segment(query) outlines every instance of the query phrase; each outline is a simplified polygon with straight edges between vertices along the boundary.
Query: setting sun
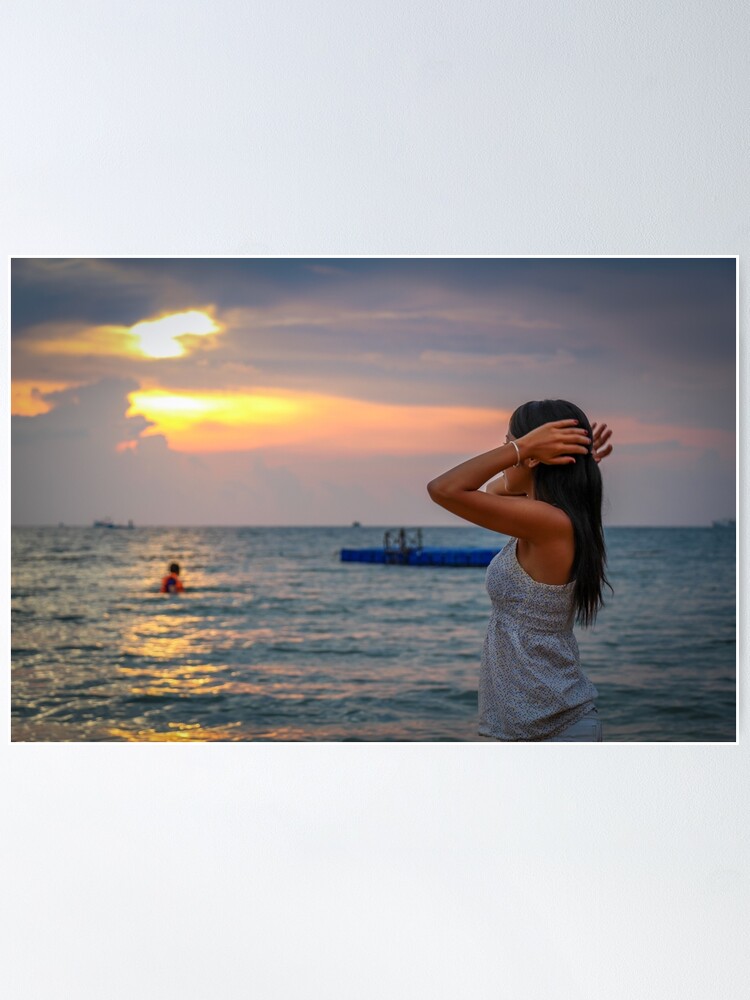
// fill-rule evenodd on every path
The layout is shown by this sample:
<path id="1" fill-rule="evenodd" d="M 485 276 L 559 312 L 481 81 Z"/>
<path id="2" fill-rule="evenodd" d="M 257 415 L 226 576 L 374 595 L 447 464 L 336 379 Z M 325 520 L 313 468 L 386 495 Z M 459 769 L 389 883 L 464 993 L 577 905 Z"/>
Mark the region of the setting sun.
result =
<path id="1" fill-rule="evenodd" d="M 35 355 L 82 356 L 105 358 L 141 359 L 146 358 L 155 360 L 187 356 L 202 338 L 222 332 L 224 328 L 205 311 L 194 309 L 140 321 L 131 326 L 108 324 L 85 327 L 75 323 L 40 324 L 40 337 L 29 344 L 29 352 Z"/>
<path id="2" fill-rule="evenodd" d="M 186 353 L 185 346 L 180 342 L 181 338 L 187 335 L 204 336 L 208 334 L 218 332 L 220 328 L 210 316 L 198 310 L 190 310 L 185 312 L 173 314 L 154 320 L 141 321 L 130 328 L 130 333 L 138 337 L 141 353 L 153 358 L 179 357 Z"/>

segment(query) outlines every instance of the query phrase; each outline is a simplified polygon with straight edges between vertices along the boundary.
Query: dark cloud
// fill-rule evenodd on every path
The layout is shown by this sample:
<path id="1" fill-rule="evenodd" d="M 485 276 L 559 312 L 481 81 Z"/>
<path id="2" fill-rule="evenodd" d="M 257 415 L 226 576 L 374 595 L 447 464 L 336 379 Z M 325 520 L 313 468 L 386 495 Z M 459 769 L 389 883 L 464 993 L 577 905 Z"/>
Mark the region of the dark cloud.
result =
<path id="1" fill-rule="evenodd" d="M 11 330 L 14 338 L 21 337 L 29 328 L 39 324 L 57 321 L 85 326 L 105 324 L 131 325 L 158 309 L 164 290 L 154 276 L 134 270 L 122 269 L 108 261 L 91 259 L 31 259 L 17 258 L 11 261 Z"/>
<path id="2" fill-rule="evenodd" d="M 156 313 L 212 305 L 225 312 L 238 307 L 261 309 L 298 303 L 370 311 L 402 311 L 403 319 L 397 323 L 365 320 L 330 328 L 325 335 L 333 343 L 354 342 L 368 349 L 379 343 L 395 353 L 455 343 L 460 350 L 479 353 L 501 350 L 537 352 L 556 347 L 640 354 L 643 359 L 682 363 L 734 358 L 734 258 L 577 259 L 415 258 L 184 258 L 18 259 L 11 262 L 12 330 L 16 339 L 40 322 L 129 325 Z M 272 329 L 270 334 L 293 349 L 301 340 L 311 344 L 324 333 L 319 329 L 307 330 L 302 319 L 298 328 Z M 441 308 L 449 301 L 456 309 L 485 308 L 485 321 L 449 322 L 441 318 Z M 433 318 L 418 313 L 433 308 Z"/>
<path id="3" fill-rule="evenodd" d="M 49 319 L 79 319 L 94 322 L 134 322 L 176 290 L 181 295 L 189 288 L 199 297 L 220 297 L 223 307 L 292 300 L 313 290 L 326 297 L 334 287 L 339 301 L 346 301 L 347 287 L 356 287 L 358 296 L 370 285 L 370 305 L 390 301 L 399 288 L 412 289 L 420 285 L 481 294 L 484 298 L 502 290 L 546 290 L 570 297 L 595 295 L 597 287 L 607 289 L 612 276 L 620 277 L 623 294 L 612 299 L 612 306 L 632 304 L 642 279 L 650 279 L 654 288 L 670 286 L 673 278 L 687 290 L 716 282 L 726 291 L 734 286 L 734 260 L 667 258 L 639 259 L 533 258 L 400 258 L 17 258 L 12 261 L 13 325 L 22 327 Z"/>

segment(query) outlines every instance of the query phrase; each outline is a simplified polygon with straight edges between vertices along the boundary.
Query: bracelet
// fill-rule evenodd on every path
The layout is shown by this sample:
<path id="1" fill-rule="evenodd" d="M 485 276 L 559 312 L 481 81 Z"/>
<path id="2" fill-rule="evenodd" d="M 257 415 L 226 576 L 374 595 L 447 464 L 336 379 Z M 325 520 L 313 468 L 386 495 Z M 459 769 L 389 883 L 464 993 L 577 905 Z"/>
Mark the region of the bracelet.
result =
<path id="1" fill-rule="evenodd" d="M 521 460 L 520 451 L 517 445 L 515 439 L 508 442 L 515 447 L 517 454 L 518 460 L 513 467 L 517 467 L 521 464 Z"/>

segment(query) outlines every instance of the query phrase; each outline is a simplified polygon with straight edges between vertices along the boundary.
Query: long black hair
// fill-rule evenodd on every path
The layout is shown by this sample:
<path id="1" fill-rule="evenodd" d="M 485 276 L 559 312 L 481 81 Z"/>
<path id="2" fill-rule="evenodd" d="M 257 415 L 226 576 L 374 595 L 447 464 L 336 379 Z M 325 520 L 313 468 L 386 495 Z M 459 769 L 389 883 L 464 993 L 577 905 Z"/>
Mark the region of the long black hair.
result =
<path id="1" fill-rule="evenodd" d="M 575 463 L 551 465 L 540 462 L 532 468 L 535 497 L 558 507 L 568 514 L 573 524 L 575 540 L 575 556 L 572 573 L 575 578 L 574 601 L 577 622 L 584 626 L 594 625 L 599 608 L 604 607 L 603 592 L 604 584 L 614 593 L 605 575 L 606 553 L 602 522 L 602 479 L 598 464 L 591 453 L 574 452 Z M 587 430 L 593 441 L 593 433 L 587 416 L 578 406 L 565 400 L 530 401 L 518 407 L 510 417 L 509 428 L 512 436 L 518 438 L 548 422 L 573 418 L 578 420 L 578 427 Z"/>

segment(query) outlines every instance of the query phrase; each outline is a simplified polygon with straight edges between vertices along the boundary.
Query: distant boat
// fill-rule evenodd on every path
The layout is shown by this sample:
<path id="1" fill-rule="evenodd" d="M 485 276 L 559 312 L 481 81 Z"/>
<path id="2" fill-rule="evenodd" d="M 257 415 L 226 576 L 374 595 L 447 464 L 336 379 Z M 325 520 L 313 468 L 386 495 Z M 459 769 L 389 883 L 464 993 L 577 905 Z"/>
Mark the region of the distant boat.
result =
<path id="1" fill-rule="evenodd" d="M 725 518 L 712 521 L 712 527 L 717 528 L 736 528 L 736 519 L 732 518 Z"/>
<path id="2" fill-rule="evenodd" d="M 128 520 L 127 525 L 120 524 L 116 524 L 111 517 L 105 517 L 105 518 L 94 520 L 93 525 L 94 527 L 114 529 L 134 529 L 134 524 L 132 520 Z"/>
<path id="3" fill-rule="evenodd" d="M 361 527 L 361 526 L 360 522 L 355 520 L 355 521 L 352 522 L 352 527 Z"/>

